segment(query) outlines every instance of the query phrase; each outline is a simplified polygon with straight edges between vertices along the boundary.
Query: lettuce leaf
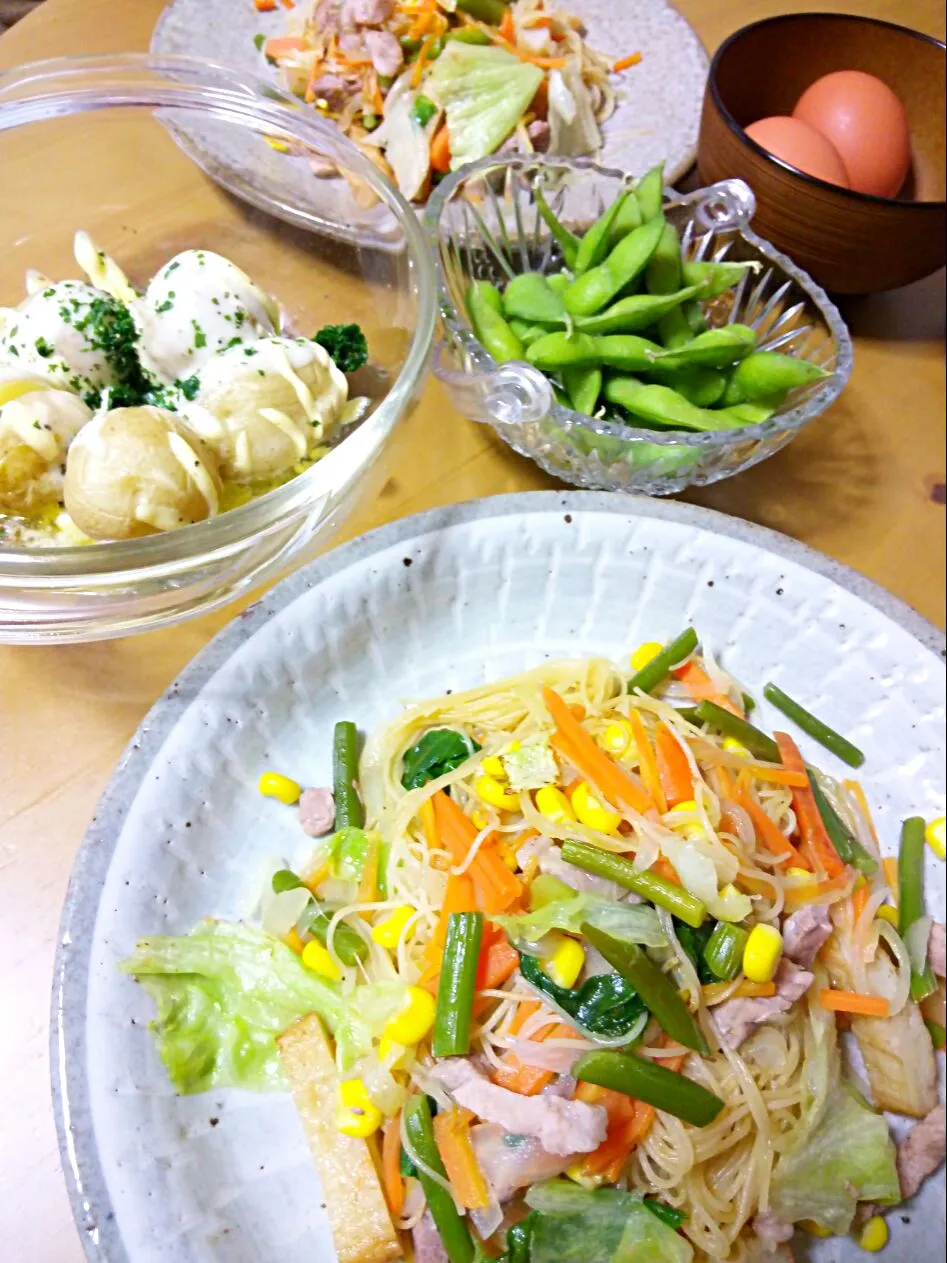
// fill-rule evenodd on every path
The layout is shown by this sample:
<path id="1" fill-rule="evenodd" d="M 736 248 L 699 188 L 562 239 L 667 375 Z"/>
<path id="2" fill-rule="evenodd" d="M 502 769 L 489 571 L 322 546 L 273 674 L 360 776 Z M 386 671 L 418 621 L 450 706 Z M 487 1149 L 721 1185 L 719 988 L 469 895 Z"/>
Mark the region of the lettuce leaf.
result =
<path id="1" fill-rule="evenodd" d="M 514 943 L 537 943 L 554 928 L 578 935 L 586 921 L 621 942 L 630 942 L 653 948 L 667 947 L 667 940 L 655 910 L 648 905 L 619 903 L 579 892 L 571 898 L 557 899 L 525 914 L 491 916 L 491 920 L 502 927 Z"/>
<path id="2" fill-rule="evenodd" d="M 543 78 L 543 71 L 499 47 L 471 45 L 451 40 L 434 64 L 425 83 L 425 91 L 436 98 L 445 111 L 450 142 L 451 170 L 484 157 L 495 151 L 512 132 L 533 98 Z"/>
<path id="3" fill-rule="evenodd" d="M 530 1263 L 692 1263 L 694 1252 L 692 1246 L 672 1228 L 651 1211 L 639 1195 L 615 1189 L 586 1190 L 558 1179 L 531 1187 L 525 1197 L 534 1214 L 530 1240 Z"/>
<path id="4" fill-rule="evenodd" d="M 849 1085 L 836 1084 L 819 1119 L 798 1144 L 784 1155 L 775 1169 L 770 1202 L 772 1210 L 790 1223 L 809 1218 L 837 1236 L 850 1232 L 858 1200 L 892 1205 L 902 1200 L 896 1166 L 896 1151 L 885 1117 L 874 1112 Z"/>
<path id="5" fill-rule="evenodd" d="M 340 1064 L 345 1069 L 370 1049 L 373 1034 L 402 1007 L 405 992 L 401 983 L 359 987 L 356 1001 L 306 969 L 290 948 L 274 937 L 245 924 L 206 921 L 184 936 L 158 936 L 138 941 L 135 953 L 119 967 L 136 978 L 154 999 L 158 1011 L 151 1026 L 162 1061 L 178 1093 L 189 1094 L 227 1085 L 260 1091 L 285 1089 L 275 1038 L 301 1016 L 315 1011 L 335 1036 Z"/>

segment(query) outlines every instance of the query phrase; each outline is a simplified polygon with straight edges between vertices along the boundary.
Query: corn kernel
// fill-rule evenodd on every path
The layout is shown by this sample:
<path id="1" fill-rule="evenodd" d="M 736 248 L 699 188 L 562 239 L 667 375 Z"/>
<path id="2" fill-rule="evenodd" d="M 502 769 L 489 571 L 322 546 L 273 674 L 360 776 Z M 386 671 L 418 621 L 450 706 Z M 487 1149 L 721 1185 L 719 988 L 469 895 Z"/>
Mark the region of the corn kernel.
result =
<path id="1" fill-rule="evenodd" d="M 804 1220 L 799 1223 L 800 1227 L 810 1235 L 822 1238 L 826 1238 L 833 1235 L 831 1230 L 824 1228 L 813 1220 Z"/>
<path id="2" fill-rule="evenodd" d="M 481 775 L 475 782 L 475 791 L 481 799 L 497 809 L 512 811 L 519 807 L 519 795 L 507 791 L 502 783 L 488 775 Z"/>
<path id="3" fill-rule="evenodd" d="M 558 986 L 570 989 L 575 986 L 585 962 L 585 953 L 580 943 L 576 940 L 567 936 L 560 936 L 551 954 L 544 960 L 544 971 Z"/>
<path id="4" fill-rule="evenodd" d="M 596 740 L 600 747 L 613 756 L 619 756 L 627 754 L 634 749 L 634 741 L 631 726 L 626 720 L 622 719 L 608 724 L 602 733 L 598 734 Z"/>
<path id="5" fill-rule="evenodd" d="M 947 818 L 941 816 L 928 823 L 925 830 L 925 838 L 932 851 L 943 861 L 947 856 Z"/>
<path id="6" fill-rule="evenodd" d="M 809 870 L 797 866 L 793 866 L 786 869 L 786 875 L 799 879 L 802 882 L 815 882 L 815 875 Z"/>
<path id="7" fill-rule="evenodd" d="M 859 1246 L 867 1252 L 880 1252 L 886 1245 L 889 1238 L 889 1232 L 886 1222 L 882 1216 L 874 1215 L 866 1222 L 859 1237 Z"/>
<path id="8" fill-rule="evenodd" d="M 483 772 L 497 780 L 505 782 L 508 778 L 506 769 L 501 758 L 497 755 L 491 755 L 484 758 L 481 763 L 481 767 Z"/>
<path id="9" fill-rule="evenodd" d="M 644 642 L 632 654 L 630 658 L 631 666 L 636 672 L 641 670 L 657 656 L 663 650 L 663 645 L 658 642 Z"/>
<path id="10" fill-rule="evenodd" d="M 479 808 L 475 808 L 471 813 L 471 818 L 478 830 L 485 829 L 490 822 L 490 819 L 486 812 Z"/>
<path id="11" fill-rule="evenodd" d="M 417 1044 L 428 1034 L 434 1024 L 436 1009 L 435 1001 L 429 992 L 420 987 L 412 986 L 407 989 L 405 1008 L 385 1025 L 382 1035 L 392 1042 L 406 1046 Z"/>
<path id="12" fill-rule="evenodd" d="M 759 923 L 751 931 L 743 953 L 743 971 L 750 981 L 761 983 L 772 981 L 782 954 L 783 940 L 779 930 L 769 924 Z"/>
<path id="13" fill-rule="evenodd" d="M 273 797 L 287 805 L 292 805 L 298 802 L 302 793 L 302 787 L 292 779 L 274 771 L 268 771 L 261 775 L 258 785 L 259 792 L 264 796 Z"/>
<path id="14" fill-rule="evenodd" d="M 535 797 L 535 803 L 538 810 L 546 817 L 554 822 L 575 821 L 576 815 L 567 797 L 561 790 L 554 786 L 545 786 L 537 791 Z"/>
<path id="15" fill-rule="evenodd" d="M 362 1079 L 351 1079 L 341 1082 L 339 1090 L 340 1102 L 337 1117 L 337 1129 L 344 1134 L 358 1138 L 366 1138 L 371 1135 L 380 1127 L 383 1117 L 380 1110 L 373 1104 Z"/>
<path id="16" fill-rule="evenodd" d="M 402 1068 L 399 1064 L 406 1051 L 406 1047 L 383 1033 L 379 1041 L 378 1054 L 379 1061 L 383 1062 L 391 1068 Z"/>
<path id="17" fill-rule="evenodd" d="M 303 948 L 301 956 L 302 962 L 309 970 L 332 981 L 339 981 L 342 976 L 340 969 L 326 947 L 316 939 L 311 939 Z"/>
<path id="18" fill-rule="evenodd" d="M 876 911 L 876 917 L 884 920 L 897 927 L 899 923 L 899 917 L 898 910 L 894 907 L 888 904 L 883 904 Z"/>
<path id="19" fill-rule="evenodd" d="M 723 743 L 724 750 L 738 755 L 741 757 L 749 757 L 749 752 L 743 744 L 733 737 L 725 737 Z"/>
<path id="20" fill-rule="evenodd" d="M 622 817 L 606 808 L 593 793 L 587 782 L 582 781 L 576 788 L 572 796 L 572 806 L 578 820 L 589 827 L 603 833 L 616 833 Z"/>
<path id="21" fill-rule="evenodd" d="M 402 937 L 406 924 L 416 913 L 416 909 L 410 905 L 402 905 L 372 928 L 371 933 L 372 939 L 381 946 L 391 951 L 396 950 Z"/>

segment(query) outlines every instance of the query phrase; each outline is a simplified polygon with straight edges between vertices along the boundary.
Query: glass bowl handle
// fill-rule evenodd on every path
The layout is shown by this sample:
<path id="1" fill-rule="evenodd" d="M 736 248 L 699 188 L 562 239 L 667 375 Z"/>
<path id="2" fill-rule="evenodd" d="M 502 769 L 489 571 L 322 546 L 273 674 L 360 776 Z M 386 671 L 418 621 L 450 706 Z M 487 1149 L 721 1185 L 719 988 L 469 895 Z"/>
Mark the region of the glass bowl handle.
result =
<path id="1" fill-rule="evenodd" d="M 443 342 L 435 348 L 433 364 L 434 376 L 450 388 L 455 406 L 470 419 L 487 424 L 516 425 L 536 423 L 549 413 L 554 401 L 550 383 L 538 370 L 525 362 L 513 361 L 486 371 L 459 371 L 447 365 L 448 353 Z"/>
<path id="2" fill-rule="evenodd" d="M 694 209 L 699 221 L 705 229 L 718 231 L 747 228 L 755 213 L 756 207 L 755 197 L 751 189 L 743 180 L 729 179 L 707 187 Z"/>

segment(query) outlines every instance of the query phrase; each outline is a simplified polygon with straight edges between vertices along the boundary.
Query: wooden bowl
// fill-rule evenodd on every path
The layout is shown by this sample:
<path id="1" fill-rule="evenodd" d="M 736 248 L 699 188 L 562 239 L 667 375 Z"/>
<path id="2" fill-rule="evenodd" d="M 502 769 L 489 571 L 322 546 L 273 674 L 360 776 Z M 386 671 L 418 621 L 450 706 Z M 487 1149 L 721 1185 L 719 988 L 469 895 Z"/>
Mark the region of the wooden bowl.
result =
<path id="1" fill-rule="evenodd" d="M 703 184 L 739 176 L 751 186 L 758 201 L 753 229 L 791 256 L 826 289 L 838 293 L 866 293 L 894 288 L 924 277 L 945 264 L 947 223 L 945 212 L 945 44 L 908 28 L 859 16 L 812 13 L 782 15 L 744 27 L 723 42 L 712 61 L 703 106 L 697 159 Z M 843 68 L 870 72 L 888 83 L 904 104 L 911 132 L 912 170 L 901 196 L 891 199 L 853 192 L 809 176 L 765 152 L 742 129 L 762 117 L 790 114 L 801 93 L 821 76 Z"/>

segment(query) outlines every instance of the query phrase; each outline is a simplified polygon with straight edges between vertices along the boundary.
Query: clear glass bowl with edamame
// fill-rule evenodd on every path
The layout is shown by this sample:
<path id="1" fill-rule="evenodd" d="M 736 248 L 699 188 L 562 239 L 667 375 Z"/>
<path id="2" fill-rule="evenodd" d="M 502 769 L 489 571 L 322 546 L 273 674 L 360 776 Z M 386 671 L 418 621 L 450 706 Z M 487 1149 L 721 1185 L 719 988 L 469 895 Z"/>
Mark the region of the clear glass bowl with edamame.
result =
<path id="1" fill-rule="evenodd" d="M 436 354 L 435 373 L 448 387 L 459 411 L 491 426 L 510 446 L 562 480 L 581 487 L 667 495 L 734 475 L 774 454 L 838 398 L 852 370 L 852 342 L 839 312 L 812 279 L 748 228 L 756 206 L 750 188 L 734 179 L 681 196 L 664 188 L 659 167 L 635 179 L 587 160 L 522 155 L 486 159 L 449 175 L 434 192 L 424 218 L 438 264 L 443 340 Z"/>

